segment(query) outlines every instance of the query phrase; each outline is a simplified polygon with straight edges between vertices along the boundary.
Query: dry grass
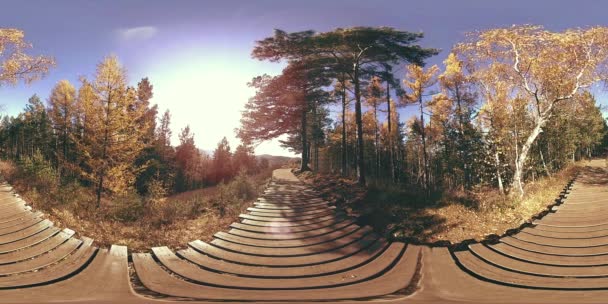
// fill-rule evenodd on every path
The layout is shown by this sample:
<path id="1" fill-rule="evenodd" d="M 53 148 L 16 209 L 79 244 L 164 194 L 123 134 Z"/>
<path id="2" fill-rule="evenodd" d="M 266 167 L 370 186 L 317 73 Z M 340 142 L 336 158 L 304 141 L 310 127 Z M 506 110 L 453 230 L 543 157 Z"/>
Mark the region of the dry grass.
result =
<path id="1" fill-rule="evenodd" d="M 390 238 L 422 243 L 450 242 L 457 243 L 471 239 L 481 240 L 489 235 L 496 234 L 500 235 L 510 229 L 517 228 L 552 204 L 568 181 L 572 179 L 583 163 L 571 166 L 552 176 L 543 178 L 526 184 L 526 196 L 522 199 L 513 196 L 503 195 L 493 189 L 485 188 L 467 192 L 463 191 L 455 191 L 439 194 L 431 199 L 393 187 L 381 186 L 360 187 L 354 181 L 333 176 L 321 175 L 313 175 L 309 173 L 299 174 L 300 178 L 314 186 L 325 199 L 332 200 L 351 214 L 360 216 L 361 222 L 371 226 L 378 232 Z"/>
<path id="2" fill-rule="evenodd" d="M 0 161 L 0 173 L 35 210 L 40 210 L 57 226 L 70 228 L 79 234 L 93 238 L 97 246 L 108 247 L 113 244 L 126 245 L 133 252 L 146 251 L 155 246 L 167 246 L 173 249 L 185 247 L 188 242 L 198 239 L 208 242 L 214 233 L 226 229 L 232 222 L 237 221 L 239 216 L 266 187 L 272 173 L 272 168 L 253 176 L 241 176 L 229 183 L 179 194 L 167 198 L 147 199 L 134 194 L 103 198 L 100 209 L 94 208 L 94 193 L 89 189 L 74 183 L 58 187 L 46 185 L 34 177 L 23 174 L 20 169 L 10 162 Z"/>

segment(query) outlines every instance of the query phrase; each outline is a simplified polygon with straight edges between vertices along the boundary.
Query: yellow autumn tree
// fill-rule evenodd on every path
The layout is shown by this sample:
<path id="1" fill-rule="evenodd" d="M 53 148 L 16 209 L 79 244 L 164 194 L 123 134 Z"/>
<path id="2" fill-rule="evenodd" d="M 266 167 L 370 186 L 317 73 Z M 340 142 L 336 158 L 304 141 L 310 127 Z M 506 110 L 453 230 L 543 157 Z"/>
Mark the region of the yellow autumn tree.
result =
<path id="1" fill-rule="evenodd" d="M 506 151 L 511 145 L 508 140 L 511 129 L 509 126 L 511 115 L 513 108 L 511 104 L 513 100 L 509 97 L 510 91 L 502 82 L 493 88 L 483 87 L 488 89 L 483 91 L 483 97 L 485 101 L 478 114 L 480 127 L 487 130 L 486 140 L 490 143 L 491 151 L 487 151 L 491 155 L 490 159 L 494 170 L 494 178 L 501 194 L 505 192 L 503 177 L 504 173 L 502 169 L 502 160 Z"/>
<path id="2" fill-rule="evenodd" d="M 13 85 L 22 80 L 27 83 L 37 80 L 48 73 L 49 69 L 55 64 L 53 58 L 45 56 L 35 56 L 29 55 L 25 52 L 33 46 L 24 41 L 24 32 L 18 29 L 4 28 L 0 28 L 0 86 L 5 85 Z"/>
<path id="3" fill-rule="evenodd" d="M 452 101 L 446 95 L 439 93 L 441 94 L 434 95 L 432 99 L 428 103 L 428 111 L 430 115 L 429 132 L 427 133 L 431 133 L 434 141 L 437 142 L 442 141 L 446 129 L 450 128 L 450 121 L 452 113 Z"/>
<path id="4" fill-rule="evenodd" d="M 52 90 L 51 95 L 48 100 L 48 113 L 50 121 L 57 140 L 55 143 L 55 155 L 58 168 L 59 178 L 64 174 L 65 164 L 68 160 L 68 150 L 70 146 L 71 134 L 70 134 L 73 130 L 73 118 L 75 114 L 76 100 L 76 90 L 68 80 L 60 80 Z"/>
<path id="5" fill-rule="evenodd" d="M 133 186 L 136 175 L 142 168 L 138 168 L 134 164 L 135 159 L 144 147 L 142 138 L 144 129 L 137 127 L 144 112 L 141 107 L 136 107 L 137 95 L 136 90 L 127 86 L 125 71 L 114 56 L 109 56 L 98 64 L 95 79 L 92 83 L 84 82 L 79 94 L 79 103 L 82 108 L 81 113 L 83 123 L 83 135 L 77 144 L 82 151 L 84 164 L 81 175 L 95 184 L 97 197 L 96 206 L 100 206 L 101 195 L 104 190 L 113 193 L 123 193 Z"/>
<path id="6" fill-rule="evenodd" d="M 455 50 L 464 60 L 465 64 L 490 92 L 494 86 L 507 86 L 513 89 L 513 94 L 525 99 L 528 111 L 534 126 L 527 132 L 527 136 L 519 151 L 515 161 L 515 170 L 513 180 L 513 188 L 522 197 L 524 193 L 523 182 L 526 162 L 530 149 L 543 129 L 556 107 L 561 107 L 564 103 L 571 102 L 576 94 L 597 82 L 606 80 L 608 76 L 608 27 L 594 27 L 586 29 L 571 29 L 561 32 L 548 31 L 539 26 L 526 25 L 494 29 L 469 34 L 469 41 L 456 45 Z"/>
<path id="7" fill-rule="evenodd" d="M 446 166 L 452 171 L 458 167 L 461 171 L 458 175 L 458 179 L 462 179 L 463 186 L 468 190 L 472 186 L 474 171 L 473 167 L 476 165 L 474 159 L 475 150 L 474 139 L 475 134 L 472 122 L 475 110 L 473 109 L 476 101 L 476 93 L 474 89 L 474 80 L 469 74 L 465 72 L 464 64 L 452 51 L 444 61 L 445 71 L 438 78 L 441 91 L 444 99 L 443 104 L 445 119 L 450 121 L 452 132 L 449 140 L 452 148 L 450 153 L 445 153 L 446 157 L 446 161 L 450 163 Z"/>
<path id="8" fill-rule="evenodd" d="M 420 114 L 419 123 L 419 127 L 422 143 L 423 167 L 424 167 L 423 174 L 424 187 L 427 192 L 430 191 L 430 180 L 429 163 L 426 139 L 424 112 L 426 105 L 424 98 L 427 94 L 426 90 L 433 86 L 437 81 L 436 75 L 440 69 L 435 65 L 425 70 L 423 67 L 414 64 L 407 65 L 407 71 L 405 79 L 403 81 L 405 85 L 409 90 L 402 103 L 409 104 L 418 104 Z"/>

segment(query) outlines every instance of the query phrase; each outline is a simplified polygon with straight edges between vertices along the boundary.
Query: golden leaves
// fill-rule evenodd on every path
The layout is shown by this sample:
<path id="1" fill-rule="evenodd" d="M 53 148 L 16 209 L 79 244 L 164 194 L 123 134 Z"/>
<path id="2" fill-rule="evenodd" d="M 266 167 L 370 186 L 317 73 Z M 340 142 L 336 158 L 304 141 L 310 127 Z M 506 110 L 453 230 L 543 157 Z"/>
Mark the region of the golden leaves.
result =
<path id="1" fill-rule="evenodd" d="M 43 56 L 30 56 L 24 52 L 32 46 L 23 40 L 24 36 L 23 31 L 15 29 L 4 29 L 0 28 L 0 85 L 5 84 L 13 85 L 22 80 L 27 83 L 37 80 L 46 75 L 51 67 L 55 65 L 54 58 Z"/>
<path id="2" fill-rule="evenodd" d="M 602 27 L 596 27 L 588 29 L 570 29 L 563 32 L 550 32 L 539 26 L 523 25 L 509 28 L 493 29 L 470 35 L 470 41 L 456 45 L 455 50 L 467 63 L 475 67 L 475 77 L 489 85 L 499 82 L 510 82 L 516 90 L 526 94 L 531 98 L 539 97 L 542 102 L 552 103 L 564 99 L 570 99 L 579 89 L 588 87 L 593 83 L 607 78 L 608 48 L 608 28 Z"/>
<path id="3" fill-rule="evenodd" d="M 426 70 L 422 67 L 418 65 L 413 64 L 409 64 L 406 68 L 406 77 L 403 82 L 411 91 L 411 93 L 406 95 L 406 101 L 411 103 L 418 102 L 422 96 L 424 90 L 433 86 L 437 82 L 436 75 L 438 73 L 439 69 L 435 64 Z"/>
<path id="4" fill-rule="evenodd" d="M 81 80 L 82 84 L 78 92 L 78 110 L 77 119 L 82 120 L 83 136 L 74 138 L 78 148 L 83 151 L 83 161 L 88 169 L 80 174 L 95 182 L 105 180 L 104 188 L 116 193 L 122 193 L 132 184 L 139 168 L 133 165 L 135 159 L 145 144 L 141 139 L 146 128 L 142 128 L 137 123 L 143 115 L 145 108 L 137 105 L 137 93 L 135 89 L 127 86 L 125 72 L 115 56 L 109 56 L 98 64 L 95 80 L 90 83 L 85 78 Z"/>
<path id="5" fill-rule="evenodd" d="M 441 77 L 444 78 L 449 78 L 457 76 L 462 75 L 462 61 L 460 61 L 457 57 L 455 53 L 451 52 L 443 63 L 444 63 L 445 67 L 445 70 Z"/>
<path id="6" fill-rule="evenodd" d="M 452 101 L 449 97 L 444 94 L 440 93 L 433 96 L 432 100 L 428 104 L 429 107 L 432 114 L 431 119 L 435 120 L 439 122 L 444 122 L 448 120 L 451 114 L 452 110 Z"/>

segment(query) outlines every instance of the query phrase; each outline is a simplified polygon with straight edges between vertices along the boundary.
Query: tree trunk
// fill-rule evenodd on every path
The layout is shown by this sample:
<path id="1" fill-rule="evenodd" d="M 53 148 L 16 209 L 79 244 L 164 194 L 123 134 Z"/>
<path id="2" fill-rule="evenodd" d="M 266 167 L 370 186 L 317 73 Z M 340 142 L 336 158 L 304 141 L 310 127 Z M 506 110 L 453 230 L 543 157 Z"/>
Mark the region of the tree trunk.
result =
<path id="1" fill-rule="evenodd" d="M 388 134 L 389 156 L 389 160 L 391 179 L 394 183 L 396 180 L 396 171 L 394 159 L 393 137 L 392 132 L 392 117 L 391 113 L 390 90 L 390 84 L 387 78 L 386 85 L 386 91 L 387 113 Z M 388 70 L 387 73 L 388 76 Z"/>
<path id="2" fill-rule="evenodd" d="M 62 182 L 61 181 L 61 161 L 59 157 L 59 153 L 57 153 L 58 149 L 58 136 L 55 136 L 55 157 L 56 165 L 58 169 L 57 176 L 58 183 Z"/>
<path id="3" fill-rule="evenodd" d="M 380 178 L 380 169 L 379 171 L 380 165 L 380 161 L 379 140 L 379 135 L 377 113 L 377 104 L 374 104 L 374 121 L 375 131 L 374 129 L 375 135 L 375 139 L 374 137 L 375 143 L 375 172 L 376 178 Z"/>
<path id="4" fill-rule="evenodd" d="M 500 193 L 503 194 L 505 193 L 500 168 L 500 160 L 498 151 L 496 151 L 495 154 L 495 161 L 496 173 L 499 190 Z"/>
<path id="5" fill-rule="evenodd" d="M 104 173 L 100 174 L 99 180 L 96 192 L 96 208 L 99 208 L 100 206 L 101 193 L 103 188 L 103 182 L 104 178 L 103 174 Z"/>
<path id="6" fill-rule="evenodd" d="M 539 145 L 538 145 L 540 157 L 543 167 L 543 168 L 547 175 L 548 176 L 550 177 L 551 175 L 550 171 L 549 171 L 545 161 L 541 146 Z"/>
<path id="7" fill-rule="evenodd" d="M 314 145 L 314 151 L 313 149 L 314 156 L 313 161 L 314 159 L 314 171 L 317 172 L 319 171 L 319 163 L 318 165 L 319 157 L 319 141 L 317 132 L 319 127 L 318 115 L 317 106 L 318 106 L 317 101 L 313 101 L 313 123 L 314 121 L 312 134 Z"/>
<path id="8" fill-rule="evenodd" d="M 109 137 L 109 122 L 111 111 L 110 105 L 111 101 L 111 94 L 108 98 L 106 109 L 106 113 L 105 118 L 106 118 L 105 125 L 103 145 L 101 158 L 103 162 L 99 172 L 99 181 L 97 189 L 97 200 L 96 207 L 99 208 L 100 206 L 101 193 L 103 188 L 103 184 L 107 163 L 106 156 Z"/>
<path id="9" fill-rule="evenodd" d="M 341 165 L 341 175 L 346 177 L 347 173 L 347 153 L 346 130 L 346 110 L 347 104 L 346 89 L 343 83 L 342 100 L 342 136 L 341 141 L 342 147 L 341 156 L 342 154 Z"/>
<path id="10" fill-rule="evenodd" d="M 513 186 L 518 193 L 520 198 L 524 196 L 523 182 L 523 178 L 524 168 L 528 155 L 530 149 L 532 145 L 535 141 L 538 136 L 541 132 L 545 122 L 544 118 L 538 117 L 534 128 L 524 144 L 522 146 L 518 156 L 516 160 L 515 166 L 515 170 L 513 180 Z"/>
<path id="11" fill-rule="evenodd" d="M 422 96 L 420 93 L 419 105 L 420 103 L 420 119 L 421 127 L 420 125 L 421 131 L 422 146 L 423 162 L 423 181 L 424 185 L 427 195 L 430 194 L 430 185 L 428 160 L 426 142 L 426 138 L 424 120 L 424 112 L 423 114 L 424 105 L 422 100 Z"/>
<path id="12" fill-rule="evenodd" d="M 355 102 L 355 110 L 357 130 L 357 169 L 358 183 L 362 185 L 366 184 L 365 172 L 364 163 L 364 150 L 363 132 L 362 119 L 361 96 L 360 91 L 359 72 L 359 68 L 357 64 L 355 64 L 354 69 L 354 80 Z"/>
<path id="13" fill-rule="evenodd" d="M 307 107 L 306 100 L 302 110 L 301 131 L 302 153 L 300 172 L 308 171 L 312 171 L 311 170 L 308 164 L 309 162 L 309 151 L 307 139 L 307 113 L 308 107 Z"/>
<path id="14" fill-rule="evenodd" d="M 457 146 L 460 150 L 462 156 L 461 163 L 461 168 L 463 171 L 464 186 L 468 191 L 471 187 L 472 180 L 471 176 L 469 160 L 469 151 L 466 150 L 471 148 L 469 146 L 465 141 L 464 122 L 462 107 L 461 102 L 461 96 L 458 85 L 455 89 L 457 105 L 459 130 L 459 142 Z"/>
<path id="15" fill-rule="evenodd" d="M 574 149 L 572 153 L 572 161 L 573 163 L 576 162 L 576 149 Z"/>

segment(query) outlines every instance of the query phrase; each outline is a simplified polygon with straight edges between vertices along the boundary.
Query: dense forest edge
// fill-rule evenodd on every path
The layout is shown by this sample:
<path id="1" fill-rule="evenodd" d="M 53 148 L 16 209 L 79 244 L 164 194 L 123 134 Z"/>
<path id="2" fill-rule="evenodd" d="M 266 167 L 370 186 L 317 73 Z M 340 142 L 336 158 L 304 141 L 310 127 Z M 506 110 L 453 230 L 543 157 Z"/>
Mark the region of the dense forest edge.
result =
<path id="1" fill-rule="evenodd" d="M 605 155 L 608 140 L 606 121 L 593 93 L 605 88 L 608 71 L 608 28 L 598 27 L 551 32 L 540 26 L 515 25 L 507 27 L 469 33 L 464 41 L 455 45 L 443 61 L 443 65 L 426 66 L 424 62 L 441 51 L 419 45 L 424 35 L 385 27 L 355 27 L 325 32 L 305 31 L 288 33 L 277 29 L 273 36 L 257 42 L 251 55 L 258 60 L 286 63 L 283 72 L 278 76 L 260 75 L 249 84 L 258 92 L 247 103 L 239 133 L 244 142 L 256 142 L 284 136 L 283 145 L 302 154 L 301 164 L 295 172 L 314 186 L 329 200 L 340 205 L 388 238 L 426 243 L 440 241 L 458 242 L 472 238 L 479 239 L 517 227 L 550 205 L 563 187 L 577 172 L 584 160 Z M 400 117 L 404 107 L 414 114 L 404 122 Z"/>
<path id="2" fill-rule="evenodd" d="M 295 172 L 300 179 L 315 189 L 324 199 L 334 202 L 338 208 L 358 218 L 358 224 L 370 226 L 379 234 L 392 241 L 403 241 L 416 244 L 441 245 L 451 245 L 472 240 L 480 241 L 493 239 L 509 231 L 530 223 L 536 217 L 541 215 L 553 205 L 565 186 L 576 177 L 581 168 L 585 166 L 588 161 L 579 161 L 549 177 L 543 177 L 527 183 L 525 197 L 503 195 L 495 189 L 487 188 L 474 191 L 468 191 L 455 189 L 448 192 L 436 193 L 429 198 L 419 191 L 411 192 L 399 187 L 378 184 L 363 186 L 350 179 L 327 173 Z"/>
<path id="3" fill-rule="evenodd" d="M 288 158 L 253 155 L 254 147 L 261 142 L 279 138 L 283 146 L 301 155 L 296 173 L 317 188 L 324 197 L 362 216 L 363 222 L 396 239 L 415 239 L 421 242 L 475 238 L 516 227 L 548 205 L 585 159 L 605 155 L 608 126 L 593 93 L 608 79 L 608 28 L 598 27 L 551 32 L 539 26 L 523 25 L 471 33 L 451 50 L 442 65 L 425 66 L 426 61 L 441 50 L 420 46 L 423 34 L 382 27 L 356 27 L 325 32 L 307 31 L 289 33 L 280 30 L 256 43 L 251 55 L 254 59 L 284 64 L 282 74 L 255 76 L 248 85 L 257 91 L 245 105 L 237 135 L 243 142 L 233 150 L 225 137 L 210 154 L 195 146 L 194 133 L 188 126 L 179 131 L 179 145 L 172 146 L 171 114 L 168 110 L 159 116 L 157 105 L 150 104 L 155 92 L 151 80 L 145 77 L 131 87 L 125 69 L 114 55 L 102 59 L 92 77 L 81 77 L 77 86 L 66 80 L 58 81 L 45 102 L 34 94 L 19 115 L 2 117 L 0 124 L 0 172 L 34 208 L 44 211 L 57 225 L 69 227 L 94 238 L 103 245 L 125 244 L 136 251 L 159 245 L 182 246 L 193 239 L 205 239 L 238 219 L 238 215 L 264 190 L 274 169 L 294 161 Z M 34 81 L 49 73 L 55 64 L 51 57 L 30 55 L 22 30 L 0 29 L 0 86 Z M 400 119 L 403 107 L 414 114 L 407 120 Z"/>
<path id="4" fill-rule="evenodd" d="M 284 146 L 303 154 L 299 170 L 337 173 L 344 177 L 356 178 L 359 184 L 392 184 L 413 191 L 422 191 L 428 195 L 454 189 L 494 188 L 504 194 L 523 197 L 527 181 L 551 175 L 578 160 L 604 154 L 607 142 L 606 131 L 608 127 L 591 89 L 601 89 L 608 76 L 608 28 L 570 29 L 563 32 L 551 32 L 539 26 L 522 25 L 470 33 L 465 41 L 455 45 L 443 62 L 443 67 L 423 65 L 427 59 L 438 54 L 440 50 L 419 46 L 423 35 L 384 27 L 379 28 L 359 27 L 323 32 L 308 31 L 289 33 L 277 30 L 273 36 L 257 42 L 251 55 L 257 59 L 288 64 L 278 76 L 260 75 L 249 84 L 258 91 L 247 103 L 238 135 L 247 143 L 285 136 Z M 408 108 L 413 115 L 406 121 L 400 118 L 400 108 Z"/>

